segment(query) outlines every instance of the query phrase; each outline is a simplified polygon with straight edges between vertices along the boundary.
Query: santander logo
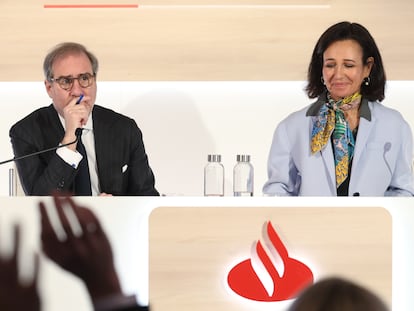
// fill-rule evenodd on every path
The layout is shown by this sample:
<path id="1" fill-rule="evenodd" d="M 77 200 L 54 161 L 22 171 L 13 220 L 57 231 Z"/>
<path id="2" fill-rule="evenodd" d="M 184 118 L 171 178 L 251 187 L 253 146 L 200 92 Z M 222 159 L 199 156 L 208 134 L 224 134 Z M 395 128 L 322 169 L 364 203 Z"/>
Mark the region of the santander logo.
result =
<path id="1" fill-rule="evenodd" d="M 259 241 L 254 242 L 251 251 L 251 259 L 244 260 L 232 268 L 227 277 L 227 281 L 230 288 L 237 294 L 245 298 L 256 301 L 269 302 L 281 301 L 294 298 L 304 287 L 312 283 L 314 279 L 312 270 L 303 263 L 293 258 L 289 257 L 288 251 L 270 222 L 264 223 L 263 232 L 263 244 Z"/>

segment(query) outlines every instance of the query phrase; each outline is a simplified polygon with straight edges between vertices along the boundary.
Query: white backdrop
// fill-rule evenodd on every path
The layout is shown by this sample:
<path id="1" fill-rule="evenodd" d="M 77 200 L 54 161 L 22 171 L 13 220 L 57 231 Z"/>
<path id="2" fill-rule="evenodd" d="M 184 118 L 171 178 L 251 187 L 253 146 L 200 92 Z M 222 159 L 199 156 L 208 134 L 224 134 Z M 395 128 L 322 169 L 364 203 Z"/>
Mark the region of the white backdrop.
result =
<path id="1" fill-rule="evenodd" d="M 98 82 L 98 97 L 96 103 L 134 118 L 143 132 L 143 136 L 150 163 L 156 177 L 156 187 L 162 194 L 178 196 L 199 196 L 203 194 L 203 168 L 207 161 L 207 153 L 221 153 L 226 172 L 225 192 L 227 196 L 232 196 L 232 169 L 235 163 L 237 154 L 250 154 L 255 171 L 255 196 L 262 196 L 262 187 L 267 178 L 266 163 L 273 132 L 278 122 L 290 113 L 310 103 L 303 90 L 305 81 L 259 81 L 209 82 L 205 81 L 193 82 Z M 0 82 L 0 88 L 2 112 L 0 116 L 0 160 L 5 160 L 13 157 L 10 141 L 8 134 L 11 125 L 37 108 L 48 105 L 52 102 L 47 95 L 42 82 Z M 414 96 L 414 81 L 388 81 L 384 105 L 396 108 L 402 113 L 414 129 L 414 106 L 410 101 Z M 8 195 L 8 169 L 14 166 L 10 163 L 0 167 L 0 195 Z"/>

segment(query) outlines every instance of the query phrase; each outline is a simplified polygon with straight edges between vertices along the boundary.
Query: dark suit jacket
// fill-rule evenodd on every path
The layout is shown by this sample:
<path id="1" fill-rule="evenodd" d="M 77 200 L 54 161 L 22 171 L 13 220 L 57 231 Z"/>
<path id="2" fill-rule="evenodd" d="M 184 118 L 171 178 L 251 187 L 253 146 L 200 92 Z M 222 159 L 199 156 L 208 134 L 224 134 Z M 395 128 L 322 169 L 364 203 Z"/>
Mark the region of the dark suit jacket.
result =
<path id="1" fill-rule="evenodd" d="M 154 175 L 149 165 L 142 138 L 142 134 L 135 121 L 132 119 L 100 106 L 95 105 L 92 112 L 98 176 L 101 191 L 115 195 L 138 195 L 147 196 L 160 195 L 154 187 Z M 77 171 L 58 156 L 55 151 L 51 151 L 19 160 L 16 163 L 20 179 L 26 195 L 49 195 L 54 191 L 72 191 L 74 178 Z M 64 130 L 54 107 L 50 105 L 39 109 L 24 118 L 11 127 L 10 135 L 15 157 L 21 156 L 56 146 L 60 143 L 64 135 Z M 122 173 L 122 168 L 127 164 L 127 170 Z"/>

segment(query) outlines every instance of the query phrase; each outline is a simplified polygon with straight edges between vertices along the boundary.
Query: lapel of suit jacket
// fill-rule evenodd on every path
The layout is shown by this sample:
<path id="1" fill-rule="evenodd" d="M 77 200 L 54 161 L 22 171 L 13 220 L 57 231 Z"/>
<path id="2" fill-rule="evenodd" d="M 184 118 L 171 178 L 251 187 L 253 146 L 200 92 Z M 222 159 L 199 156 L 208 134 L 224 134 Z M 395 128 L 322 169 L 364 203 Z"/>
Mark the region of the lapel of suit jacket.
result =
<path id="1" fill-rule="evenodd" d="M 95 148 L 97 171 L 100 185 L 101 189 L 108 189 L 106 184 L 110 178 L 109 178 L 112 173 L 111 169 L 111 165 L 108 164 L 108 161 L 111 155 L 112 151 L 109 140 L 112 135 L 108 132 L 111 130 L 110 121 L 106 116 L 105 110 L 102 107 L 95 105 L 92 112 L 93 128 L 94 132 Z"/>
<path id="2" fill-rule="evenodd" d="M 64 129 L 62 125 L 57 112 L 53 105 L 54 104 L 51 104 L 46 111 L 47 112 L 45 128 L 45 146 L 49 146 L 51 147 L 56 145 L 60 143 L 63 138 L 64 134 Z"/>
<path id="3" fill-rule="evenodd" d="M 102 121 L 100 118 L 99 106 L 98 108 L 96 105 L 93 108 L 92 113 L 93 129 L 94 133 L 95 149 L 96 161 L 98 177 L 101 188 L 105 178 L 105 170 L 101 168 L 104 164 L 103 158 L 105 154 L 104 149 L 105 143 L 103 129 L 102 125 Z"/>
<path id="4" fill-rule="evenodd" d="M 352 177 L 354 174 L 357 178 L 358 176 L 360 160 L 366 148 L 367 143 L 376 121 L 372 105 L 373 103 L 368 101 L 367 99 L 363 99 L 360 109 L 360 115 L 357 138 L 356 139 L 354 153 L 354 157 L 352 162 L 351 181 L 352 183 Z"/>
<path id="5" fill-rule="evenodd" d="M 351 176 L 355 173 L 352 172 L 358 172 L 358 166 L 362 155 L 366 148 L 366 147 L 370 134 L 375 122 L 375 118 L 373 116 L 371 121 L 369 121 L 364 118 L 360 118 L 360 121 L 358 131 L 355 148 L 354 153 L 354 158 L 353 160 Z"/>
<path id="6" fill-rule="evenodd" d="M 330 139 L 329 139 L 326 145 L 320 152 L 325 168 L 325 172 L 327 172 L 330 184 L 332 185 L 331 189 L 335 189 L 335 194 L 336 192 L 336 184 L 335 165 L 333 151 L 332 143 Z"/>

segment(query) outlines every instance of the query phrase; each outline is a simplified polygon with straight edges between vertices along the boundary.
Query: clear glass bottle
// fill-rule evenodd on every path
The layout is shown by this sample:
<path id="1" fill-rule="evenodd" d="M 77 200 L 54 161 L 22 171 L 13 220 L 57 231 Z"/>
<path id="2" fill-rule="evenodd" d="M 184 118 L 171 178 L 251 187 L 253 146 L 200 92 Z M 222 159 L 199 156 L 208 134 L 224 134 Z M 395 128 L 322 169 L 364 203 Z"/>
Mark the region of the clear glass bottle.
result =
<path id="1" fill-rule="evenodd" d="M 250 161 L 250 155 L 237 155 L 237 162 L 233 170 L 233 188 L 234 196 L 249 196 L 249 197 L 253 196 L 254 188 L 254 169 Z"/>
<path id="2" fill-rule="evenodd" d="M 204 169 L 204 196 L 224 196 L 224 167 L 221 163 L 221 155 L 215 154 L 209 154 L 208 157 L 208 163 Z"/>

